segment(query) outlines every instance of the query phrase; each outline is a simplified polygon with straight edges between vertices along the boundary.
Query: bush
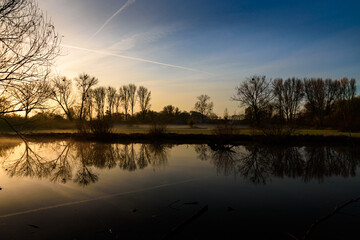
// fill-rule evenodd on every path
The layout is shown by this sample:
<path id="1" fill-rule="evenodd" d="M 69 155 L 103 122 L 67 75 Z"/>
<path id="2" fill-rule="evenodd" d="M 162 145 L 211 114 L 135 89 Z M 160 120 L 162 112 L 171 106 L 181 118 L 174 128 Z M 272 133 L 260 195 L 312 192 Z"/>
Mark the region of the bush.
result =
<path id="1" fill-rule="evenodd" d="M 149 130 L 149 134 L 152 135 L 161 135 L 166 133 L 167 127 L 166 123 L 162 121 L 154 121 L 151 125 Z"/>
<path id="2" fill-rule="evenodd" d="M 76 126 L 79 133 L 84 134 L 92 134 L 97 136 L 104 135 L 112 133 L 113 127 L 113 122 L 111 118 L 109 117 L 104 117 L 104 118 L 87 121 L 81 120 L 77 122 L 76 121 Z"/>
<path id="3" fill-rule="evenodd" d="M 195 120 L 196 119 L 190 118 L 187 120 L 187 124 L 191 127 L 189 128 L 193 128 L 193 125 L 197 123 L 197 121 Z"/>
<path id="4" fill-rule="evenodd" d="M 213 134 L 218 136 L 229 135 L 233 135 L 238 133 L 239 132 L 238 130 L 232 122 L 228 120 L 224 120 L 219 123 L 212 131 Z"/>

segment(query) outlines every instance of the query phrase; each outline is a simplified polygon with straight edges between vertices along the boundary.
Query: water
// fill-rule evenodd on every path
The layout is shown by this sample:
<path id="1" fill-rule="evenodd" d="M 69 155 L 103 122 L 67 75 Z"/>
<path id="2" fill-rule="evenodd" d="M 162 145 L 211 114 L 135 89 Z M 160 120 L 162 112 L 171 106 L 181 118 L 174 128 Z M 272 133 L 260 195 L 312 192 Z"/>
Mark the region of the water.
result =
<path id="1" fill-rule="evenodd" d="M 266 238 L 291 239 L 290 235 L 302 238 L 311 225 L 318 219 L 331 213 L 334 208 L 360 196 L 360 180 L 359 176 L 360 152 L 356 147 L 336 146 L 292 147 L 249 145 L 232 147 L 228 146 L 150 144 L 108 144 L 84 142 L 32 142 L 2 141 L 0 151 L 0 239 L 160 239 L 170 233 L 175 226 L 182 226 L 173 236 L 174 239 L 242 238 L 247 239 Z M 360 221 L 360 201 L 348 205 L 312 229 L 308 239 L 355 239 Z M 196 216 L 197 212 L 206 206 L 208 210 Z M 186 219 L 190 219 L 185 226 L 181 225 Z"/>

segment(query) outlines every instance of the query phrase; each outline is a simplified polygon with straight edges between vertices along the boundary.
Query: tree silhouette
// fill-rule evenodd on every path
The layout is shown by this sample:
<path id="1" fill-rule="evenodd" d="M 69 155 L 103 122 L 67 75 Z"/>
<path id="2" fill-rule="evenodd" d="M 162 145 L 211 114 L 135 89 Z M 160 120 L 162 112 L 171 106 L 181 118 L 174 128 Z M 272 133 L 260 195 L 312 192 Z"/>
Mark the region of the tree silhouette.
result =
<path id="1" fill-rule="evenodd" d="M 249 108 L 253 114 L 255 119 L 256 126 L 260 126 L 262 116 L 264 112 L 268 107 L 272 98 L 271 90 L 269 86 L 270 82 L 266 78 L 265 76 L 254 76 L 245 80 L 247 81 L 240 84 L 236 89 L 236 94 L 231 99 L 235 101 L 239 101 L 241 106 L 244 106 Z"/>
<path id="2" fill-rule="evenodd" d="M 11 87 L 10 90 L 11 96 L 14 100 L 18 110 L 23 110 L 25 113 L 25 119 L 27 119 L 30 112 L 37 109 L 46 109 L 45 103 L 49 98 L 51 93 L 49 85 L 46 81 L 36 81 L 34 82 L 24 82 L 19 84 L 15 87 Z"/>
<path id="3" fill-rule="evenodd" d="M 79 120 L 84 119 L 84 114 L 85 111 L 84 107 L 86 100 L 89 96 L 88 93 L 91 88 L 98 83 L 98 79 L 94 77 L 92 77 L 87 74 L 83 73 L 84 74 L 80 74 L 78 78 L 75 78 L 75 80 L 77 84 L 77 86 L 80 90 L 81 99 L 80 101 Z"/>
<path id="4" fill-rule="evenodd" d="M 212 101 L 210 101 L 210 97 L 209 96 L 205 94 L 204 96 L 204 94 L 197 97 L 198 101 L 195 104 L 195 105 L 194 109 L 199 112 L 200 112 L 201 116 L 202 122 L 204 122 L 204 116 L 207 116 L 211 114 L 214 105 Z"/>
<path id="5" fill-rule="evenodd" d="M 275 101 L 275 106 L 278 110 L 279 116 L 282 119 L 286 119 L 287 122 L 291 122 L 295 120 L 300 103 L 304 95 L 304 87 L 303 82 L 299 79 L 293 78 L 289 78 L 284 81 L 280 78 L 281 79 L 275 79 L 273 83 L 272 82 L 273 93 Z"/>
<path id="6" fill-rule="evenodd" d="M 114 111 L 115 106 L 116 102 L 117 99 L 115 98 L 117 97 L 116 88 L 112 87 L 108 87 L 107 90 L 107 97 L 108 107 L 109 115 L 111 116 Z"/>
<path id="7" fill-rule="evenodd" d="M 131 110 L 131 115 L 133 118 L 133 112 L 136 102 L 136 91 L 137 87 L 133 84 L 129 84 L 128 86 L 129 98 L 129 102 Z"/>
<path id="8" fill-rule="evenodd" d="M 57 77 L 52 80 L 51 93 L 50 98 L 56 102 L 61 108 L 69 120 L 73 120 L 74 118 L 74 112 L 73 108 L 75 101 L 72 90 L 72 82 L 71 80 L 66 78 L 67 77 Z"/>
<path id="9" fill-rule="evenodd" d="M 59 54 L 59 47 L 60 39 L 58 35 L 55 31 L 54 25 L 50 22 L 39 8 L 34 0 L 2 0 L 0 8 L 0 86 L 1 90 L 0 97 L 4 94 L 6 89 L 10 86 L 16 88 L 17 85 L 23 82 L 30 82 L 45 78 L 49 73 L 53 61 Z"/>
<path id="10" fill-rule="evenodd" d="M 150 91 L 146 88 L 142 86 L 140 86 L 137 91 L 137 94 L 139 99 L 139 103 L 142 115 L 143 121 L 145 118 L 146 112 L 150 109 L 151 91 Z"/>
<path id="11" fill-rule="evenodd" d="M 127 119 L 128 110 L 130 101 L 129 91 L 129 87 L 125 85 L 121 87 L 120 87 L 119 91 L 120 101 L 121 101 L 124 108 L 124 111 L 125 119 Z"/>
<path id="12" fill-rule="evenodd" d="M 93 93 L 94 95 L 95 102 L 97 111 L 97 117 L 98 119 L 102 119 L 103 118 L 105 113 L 104 112 L 105 107 L 106 89 L 103 87 L 97 87 L 99 88 L 95 88 Z"/>

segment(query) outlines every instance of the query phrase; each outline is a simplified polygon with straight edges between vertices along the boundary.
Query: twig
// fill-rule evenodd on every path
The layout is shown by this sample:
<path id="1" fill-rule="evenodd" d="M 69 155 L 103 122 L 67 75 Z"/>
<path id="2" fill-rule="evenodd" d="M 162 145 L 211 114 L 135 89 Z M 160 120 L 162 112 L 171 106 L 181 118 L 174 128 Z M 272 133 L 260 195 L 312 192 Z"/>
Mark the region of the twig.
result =
<path id="1" fill-rule="evenodd" d="M 318 225 L 334 215 L 340 210 L 344 208 L 348 205 L 359 201 L 360 199 L 360 197 L 351 200 L 338 207 L 335 207 L 333 211 L 329 214 L 318 219 L 310 226 L 304 235 L 302 239 L 304 240 L 308 238 L 312 232 L 314 228 L 318 226 Z"/>
<path id="2" fill-rule="evenodd" d="M 26 140 L 20 132 L 14 128 L 10 122 L 5 118 L 4 117 L 0 117 L 0 119 L 1 119 L 6 122 L 11 129 L 25 142 L 27 142 Z"/>
<path id="3" fill-rule="evenodd" d="M 173 202 L 168 205 L 169 208 L 179 211 L 180 209 L 172 207 L 175 203 L 179 202 L 181 200 L 177 200 Z"/>
<path id="4" fill-rule="evenodd" d="M 191 216 L 173 228 L 170 232 L 165 235 L 164 236 L 162 239 L 169 239 L 173 237 L 174 235 L 180 231 L 187 225 L 195 219 L 200 216 L 208 210 L 208 205 L 206 205 L 206 206 L 202 208 Z"/>

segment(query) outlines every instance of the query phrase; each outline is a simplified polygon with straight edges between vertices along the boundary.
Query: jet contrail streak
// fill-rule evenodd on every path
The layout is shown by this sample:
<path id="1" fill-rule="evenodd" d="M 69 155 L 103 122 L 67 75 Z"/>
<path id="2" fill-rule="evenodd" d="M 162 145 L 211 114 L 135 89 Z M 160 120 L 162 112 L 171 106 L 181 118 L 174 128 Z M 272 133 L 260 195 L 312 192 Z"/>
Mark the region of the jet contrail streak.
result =
<path id="1" fill-rule="evenodd" d="M 195 179 L 190 179 L 177 182 L 170 183 L 164 184 L 159 185 L 135 190 L 131 190 L 119 193 L 105 195 L 98 197 L 90 199 L 81 200 L 53 205 L 32 209 L 16 212 L 0 215 L 0 219 L 21 215 L 37 212 L 51 209 L 69 206 L 86 203 L 89 202 L 101 200 L 122 196 L 130 194 L 138 193 L 164 188 L 187 183 L 200 180 L 205 178 L 193 178 Z"/>
<path id="2" fill-rule="evenodd" d="M 128 0 L 123 6 L 114 13 L 111 17 L 107 19 L 103 25 L 90 37 L 89 40 L 93 38 L 103 30 L 108 23 L 109 25 L 109 21 L 110 23 L 112 19 L 125 9 L 132 4 L 135 3 L 136 0 Z"/>
<path id="3" fill-rule="evenodd" d="M 90 49 L 81 47 L 74 46 L 63 44 L 60 45 L 67 48 L 68 48 L 86 51 L 95 53 L 108 56 L 112 56 L 121 58 L 131 60 L 149 63 L 160 65 L 168 67 L 176 68 L 190 71 L 202 73 L 212 75 L 214 74 L 207 72 L 196 69 L 186 67 L 177 65 L 169 64 L 151 60 L 140 58 L 123 55 L 113 53 L 97 50 Z"/>

